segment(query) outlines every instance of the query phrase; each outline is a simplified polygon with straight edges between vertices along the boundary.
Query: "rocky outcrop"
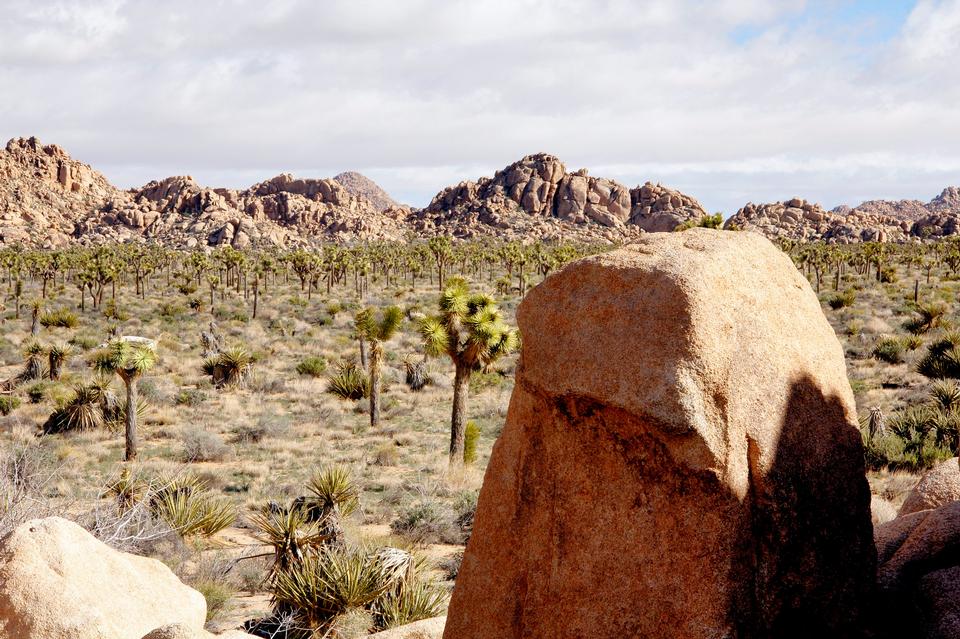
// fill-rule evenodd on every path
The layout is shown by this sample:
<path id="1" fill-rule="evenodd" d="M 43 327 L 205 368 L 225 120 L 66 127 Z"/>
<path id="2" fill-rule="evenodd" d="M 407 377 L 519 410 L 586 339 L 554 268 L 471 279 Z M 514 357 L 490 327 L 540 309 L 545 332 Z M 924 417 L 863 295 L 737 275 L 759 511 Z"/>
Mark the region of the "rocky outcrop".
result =
<path id="1" fill-rule="evenodd" d="M 843 213 L 827 211 L 818 204 L 809 202 L 799 198 L 794 198 L 787 201 L 764 204 L 748 204 L 727 221 L 725 227 L 758 232 L 769 238 L 781 238 L 803 241 L 822 240 L 833 243 L 852 243 L 866 241 L 902 241 L 907 239 L 912 223 L 889 217 L 854 211 Z"/>
<path id="2" fill-rule="evenodd" d="M 351 194 L 357 197 L 364 198 L 380 211 L 403 208 L 401 204 L 397 202 L 383 189 L 374 181 L 357 172 L 347 171 L 334 176 L 333 180 L 339 183 Z"/>
<path id="3" fill-rule="evenodd" d="M 900 515 L 936 508 L 955 501 L 960 501 L 960 465 L 958 465 L 958 458 L 952 458 L 941 463 L 932 469 L 926 472 L 916 487 L 910 492 L 899 511 Z"/>
<path id="4" fill-rule="evenodd" d="M 585 240 L 605 240 L 635 237 L 642 231 L 671 231 L 681 222 L 702 217 L 707 214 L 697 201 L 676 191 L 650 183 L 631 189 L 612 180 L 589 176 L 585 168 L 569 174 L 559 158 L 546 154 L 527 156 L 498 172 L 491 178 L 463 182 L 440 192 L 416 218 L 424 231 L 443 231 L 459 237 L 473 237 L 484 234 L 524 236 L 534 232 L 541 236 L 572 237 Z"/>
<path id="5" fill-rule="evenodd" d="M 881 596 L 881 622 L 888 630 L 891 637 L 917 637 L 933 639 L 946 639 L 960 636 L 960 502 L 953 502 L 939 508 L 911 513 L 876 527 L 875 534 L 879 560 L 878 579 Z"/>
<path id="6" fill-rule="evenodd" d="M 36 137 L 11 139 L 0 153 L 0 244 L 18 244 L 60 247 L 69 243 L 77 220 L 88 211 L 99 206 L 106 200 L 120 196 L 121 192 L 110 184 L 105 177 L 87 165 L 74 160 L 58 145 L 42 145 Z"/>
<path id="7" fill-rule="evenodd" d="M 182 584 L 166 565 L 156 560 L 115 551 L 96 539 L 75 523 L 56 517 L 25 522 L 0 541 L 0 637 L 24 639 L 139 639 L 152 630 L 171 623 L 180 623 L 191 629 L 203 629 L 206 615 L 206 602 L 200 593 Z"/>
<path id="8" fill-rule="evenodd" d="M 633 246 L 576 262 L 533 289 L 520 305 L 517 318 L 525 341 L 506 424 L 487 469 L 470 538 L 448 612 L 446 639 L 567 637 L 760 638 L 859 636 L 862 612 L 873 587 L 875 561 L 868 490 L 854 404 L 841 348 L 810 287 L 785 255 L 760 235 L 694 229 L 681 233 L 647 235 Z"/>

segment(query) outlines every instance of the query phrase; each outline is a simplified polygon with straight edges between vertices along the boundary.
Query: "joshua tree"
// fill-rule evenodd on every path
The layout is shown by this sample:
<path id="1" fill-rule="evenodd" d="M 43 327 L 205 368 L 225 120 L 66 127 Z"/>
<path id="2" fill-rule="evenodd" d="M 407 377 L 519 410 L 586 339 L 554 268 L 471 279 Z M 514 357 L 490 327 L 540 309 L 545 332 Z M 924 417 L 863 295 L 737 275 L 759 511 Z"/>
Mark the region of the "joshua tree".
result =
<path id="1" fill-rule="evenodd" d="M 52 345 L 48 352 L 49 374 L 49 379 L 55 381 L 60 379 L 62 368 L 64 363 L 70 355 L 70 348 L 66 345 Z"/>
<path id="2" fill-rule="evenodd" d="M 368 371 L 370 387 L 369 399 L 370 409 L 370 421 L 371 427 L 378 427 L 380 419 L 380 396 L 381 374 L 383 355 L 383 343 L 392 338 L 398 332 L 403 320 L 403 312 L 398 306 L 392 306 L 377 314 L 371 306 L 358 312 L 355 318 L 355 326 L 360 339 L 369 343 L 369 367 Z"/>
<path id="3" fill-rule="evenodd" d="M 500 357 L 515 350 L 519 345 L 519 334 L 506 325 L 494 299 L 486 294 L 470 293 L 466 282 L 460 278 L 450 278 L 439 300 L 439 315 L 422 320 L 420 329 L 427 354 L 436 356 L 449 355 L 455 367 L 454 392 L 451 422 L 450 465 L 463 464 L 465 408 L 470 379 L 473 372 L 489 366 Z"/>
<path id="4" fill-rule="evenodd" d="M 43 305 L 42 300 L 38 299 L 31 303 L 31 334 L 34 338 L 40 333 L 40 315 Z"/>
<path id="5" fill-rule="evenodd" d="M 137 434 L 136 429 L 138 382 L 144 372 L 151 368 L 156 363 L 156 355 L 154 343 L 149 341 L 140 342 L 122 338 L 118 338 L 109 343 L 107 347 L 97 355 L 94 363 L 96 369 L 100 372 L 109 374 L 116 373 L 124 383 L 126 392 L 125 436 L 126 440 L 125 461 L 134 461 L 137 456 Z"/>

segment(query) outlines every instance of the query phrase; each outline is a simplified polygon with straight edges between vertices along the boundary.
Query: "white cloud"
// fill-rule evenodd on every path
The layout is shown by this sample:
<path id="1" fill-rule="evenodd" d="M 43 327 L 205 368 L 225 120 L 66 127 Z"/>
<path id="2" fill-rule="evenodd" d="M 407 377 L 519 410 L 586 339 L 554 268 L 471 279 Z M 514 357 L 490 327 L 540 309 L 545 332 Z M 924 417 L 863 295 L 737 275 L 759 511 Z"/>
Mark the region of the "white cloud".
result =
<path id="1" fill-rule="evenodd" d="M 34 135 L 58 143 L 127 187 L 170 172 L 190 173 L 204 182 L 240 186 L 284 170 L 324 176 L 348 169 L 365 171 L 403 198 L 422 205 L 444 185 L 491 172 L 529 152 L 546 151 L 559 155 L 571 168 L 590 167 L 595 175 L 620 166 L 615 176 L 633 184 L 654 178 L 686 189 L 712 209 L 732 210 L 745 202 L 799 195 L 833 204 L 866 196 L 930 197 L 948 182 L 960 182 L 956 167 L 960 152 L 959 1 L 920 1 L 895 38 L 865 44 L 823 26 L 831 17 L 810 18 L 823 8 L 815 1 L 579 0 L 338 0 L 110 2 L 63 0 L 42 3 L 0 0 L 0 87 L 0 136 Z"/>

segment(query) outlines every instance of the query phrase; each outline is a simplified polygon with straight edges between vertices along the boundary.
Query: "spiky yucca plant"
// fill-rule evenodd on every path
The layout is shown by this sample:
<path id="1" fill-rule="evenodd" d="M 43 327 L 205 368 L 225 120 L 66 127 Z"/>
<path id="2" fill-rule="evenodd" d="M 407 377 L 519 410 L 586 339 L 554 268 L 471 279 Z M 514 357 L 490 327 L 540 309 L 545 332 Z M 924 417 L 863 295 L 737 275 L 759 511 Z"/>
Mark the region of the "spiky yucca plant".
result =
<path id="1" fill-rule="evenodd" d="M 354 361 L 344 360 L 337 364 L 335 373 L 328 378 L 327 392 L 335 395 L 343 399 L 358 400 L 368 396 L 369 392 L 369 381 L 367 376 Z"/>
<path id="2" fill-rule="evenodd" d="M 403 321 L 403 312 L 398 306 L 391 306 L 378 313 L 371 306 L 358 312 L 355 318 L 355 330 L 369 345 L 369 368 L 368 372 L 370 409 L 370 423 L 372 427 L 378 427 L 380 419 L 380 396 L 383 358 L 384 354 L 383 344 L 394 336 L 398 331 Z"/>
<path id="3" fill-rule="evenodd" d="M 25 365 L 24 370 L 19 377 L 21 381 L 27 381 L 41 379 L 44 375 L 42 358 L 45 353 L 44 347 L 38 342 L 32 341 L 24 348 Z"/>
<path id="4" fill-rule="evenodd" d="M 419 620 L 435 617 L 442 614 L 446 607 L 447 594 L 444 589 L 435 584 L 421 581 L 415 581 L 396 593 L 388 593 L 377 601 L 373 609 L 375 622 L 378 630 L 384 630 L 412 623 Z"/>
<path id="5" fill-rule="evenodd" d="M 59 433 L 70 431 L 83 431 L 95 429 L 104 425 L 104 418 L 100 402 L 102 398 L 101 389 L 95 384 L 85 385 L 81 384 L 74 387 L 73 396 L 63 406 L 52 413 L 43 427 L 43 431 L 48 434 Z"/>
<path id="6" fill-rule="evenodd" d="M 55 381 L 60 379 L 63 366 L 72 353 L 72 349 L 67 344 L 55 344 L 50 347 L 48 351 L 48 365 L 49 379 Z"/>
<path id="7" fill-rule="evenodd" d="M 153 513 L 162 519 L 183 537 L 196 536 L 209 537 L 231 525 L 236 520 L 236 512 L 232 504 L 224 500 L 218 499 L 205 492 L 187 493 L 189 492 L 163 491 L 153 502 Z"/>
<path id="8" fill-rule="evenodd" d="M 316 522 L 310 521 L 303 509 L 297 508 L 281 508 L 274 510 L 266 508 L 252 516 L 252 522 L 258 530 L 255 536 L 260 542 L 271 547 L 273 551 L 273 561 L 268 578 L 271 582 L 279 573 L 286 572 L 322 547 L 327 538 L 320 531 Z"/>
<path id="9" fill-rule="evenodd" d="M 278 573 L 271 587 L 275 605 L 295 612 L 303 624 L 313 629 L 323 629 L 339 615 L 353 609 L 370 607 L 379 598 L 390 589 L 391 584 L 384 582 L 382 573 L 377 563 L 370 560 L 369 553 L 362 548 L 326 547 L 321 552 L 309 556 L 286 571 Z"/>
<path id="10" fill-rule="evenodd" d="M 352 479 L 348 470 L 343 466 L 338 465 L 324 469 L 314 475 L 308 484 L 308 490 L 312 495 L 302 502 L 302 507 L 308 519 L 319 522 L 321 531 L 326 537 L 330 545 L 342 545 L 344 541 L 342 519 L 348 517 L 359 508 L 359 488 Z"/>
<path id="11" fill-rule="evenodd" d="M 125 427 L 125 461 L 134 461 L 138 454 L 137 429 L 138 383 L 143 374 L 155 364 L 157 360 L 154 341 L 135 341 L 123 338 L 117 338 L 112 341 L 94 357 L 94 368 L 102 374 L 117 374 L 124 383 L 126 390 Z"/>
<path id="12" fill-rule="evenodd" d="M 495 300 L 489 295 L 478 293 L 470 293 L 466 282 L 460 278 L 450 278 L 440 297 L 438 315 L 424 319 L 421 323 L 420 330 L 427 354 L 435 356 L 448 355 L 451 359 L 455 368 L 453 405 L 451 419 L 450 465 L 459 465 L 463 463 L 464 443 L 464 420 L 470 379 L 473 372 L 488 367 L 499 358 L 517 349 L 520 341 L 518 332 L 505 323 Z"/>
<path id="13" fill-rule="evenodd" d="M 949 378 L 955 379 L 960 378 L 960 333 L 952 332 L 947 332 L 939 338 L 930 343 L 927 347 L 927 351 L 917 364 L 917 371 L 927 377 L 936 379 Z"/>
<path id="14" fill-rule="evenodd" d="M 918 304 L 913 308 L 916 315 L 905 323 L 903 327 L 915 335 L 921 335 L 939 326 L 948 309 L 943 303 L 929 303 L 927 304 Z"/>
<path id="15" fill-rule="evenodd" d="M 214 384 L 218 388 L 242 386 L 246 381 L 254 363 L 254 357 L 242 347 L 235 346 L 225 349 L 216 355 L 204 361 L 203 370 L 206 374 L 210 375 Z"/>
<path id="16" fill-rule="evenodd" d="M 936 381 L 931 387 L 930 392 L 930 397 L 933 402 L 945 411 L 952 412 L 960 409 L 960 384 L 953 380 L 944 379 Z"/>

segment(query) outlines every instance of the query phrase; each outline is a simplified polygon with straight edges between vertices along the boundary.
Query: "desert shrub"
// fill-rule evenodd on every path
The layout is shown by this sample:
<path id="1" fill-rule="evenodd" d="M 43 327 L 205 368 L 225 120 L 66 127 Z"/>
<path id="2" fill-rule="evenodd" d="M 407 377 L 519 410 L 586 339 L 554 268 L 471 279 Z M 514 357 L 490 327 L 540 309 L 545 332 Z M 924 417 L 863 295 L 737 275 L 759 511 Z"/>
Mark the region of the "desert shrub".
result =
<path id="1" fill-rule="evenodd" d="M 121 306 L 117 304 L 115 300 L 111 299 L 106 302 L 104 308 L 103 315 L 108 319 L 124 322 L 128 320 L 130 316 Z"/>
<path id="2" fill-rule="evenodd" d="M 179 302 L 167 301 L 160 304 L 158 310 L 158 314 L 163 318 L 169 320 L 180 318 L 186 314 L 186 307 Z"/>
<path id="3" fill-rule="evenodd" d="M 862 320 L 850 320 L 846 326 L 845 331 L 847 335 L 851 337 L 855 337 L 859 336 L 862 332 L 864 326 Z"/>
<path id="4" fill-rule="evenodd" d="M 83 351 L 88 351 L 95 348 L 99 345 L 100 341 L 95 338 L 95 337 L 87 335 L 73 335 L 68 341 L 69 344 L 74 346 Z"/>
<path id="5" fill-rule="evenodd" d="M 0 415 L 6 416 L 20 406 L 21 401 L 18 397 L 11 395 L 0 395 Z"/>
<path id="6" fill-rule="evenodd" d="M 468 533 L 472 530 L 475 514 L 477 507 L 479 492 L 471 490 L 459 492 L 453 506 L 456 516 L 455 521 L 458 527 L 463 531 Z"/>
<path id="7" fill-rule="evenodd" d="M 844 291 L 833 295 L 828 301 L 828 305 L 834 310 L 839 310 L 839 309 L 851 306 L 856 302 L 856 292 L 853 288 L 849 288 Z"/>
<path id="8" fill-rule="evenodd" d="M 901 363 L 903 359 L 904 346 L 902 341 L 895 337 L 884 336 L 880 338 L 874 347 L 872 353 L 873 357 L 879 360 L 892 364 Z"/>
<path id="9" fill-rule="evenodd" d="M 953 380 L 937 380 L 931 387 L 929 395 L 932 403 L 947 412 L 954 411 L 960 409 L 960 384 Z"/>
<path id="10" fill-rule="evenodd" d="M 379 446 L 374 452 L 373 459 L 373 464 L 379 466 L 395 466 L 399 461 L 399 452 L 396 445 L 391 442 Z"/>
<path id="11" fill-rule="evenodd" d="M 30 403 L 37 404 L 42 402 L 46 397 L 49 386 L 45 381 L 38 381 L 28 386 L 26 390 L 27 396 L 30 402 Z"/>
<path id="12" fill-rule="evenodd" d="M 880 281 L 883 283 L 893 283 L 897 282 L 897 278 L 896 269 L 892 266 L 887 266 L 882 268 L 880 274 Z"/>
<path id="13" fill-rule="evenodd" d="M 346 360 L 338 363 L 336 373 L 328 378 L 328 384 L 327 391 L 343 399 L 357 400 L 369 396 L 369 386 L 368 377 L 355 362 Z"/>
<path id="14" fill-rule="evenodd" d="M 199 427 L 193 427 L 184 430 L 181 436 L 182 452 L 182 460 L 186 462 L 199 462 L 222 461 L 229 457 L 231 453 L 230 447 L 216 434 Z"/>
<path id="15" fill-rule="evenodd" d="M 228 602 L 236 593 L 236 589 L 232 584 L 222 581 L 205 578 L 191 580 L 190 586 L 199 592 L 203 595 L 207 605 L 206 619 L 208 622 L 216 618 L 220 613 L 224 611 Z"/>
<path id="16" fill-rule="evenodd" d="M 390 526 L 393 533 L 420 544 L 447 543 L 462 543 L 462 536 L 459 530 L 454 525 L 450 513 L 436 502 L 424 500 L 405 508 Z"/>
<path id="17" fill-rule="evenodd" d="M 79 324 L 79 320 L 76 314 L 72 311 L 66 308 L 51 310 L 44 313 L 40 316 L 39 321 L 41 325 L 47 328 L 53 327 L 66 328 L 76 328 Z"/>
<path id="18" fill-rule="evenodd" d="M 307 375 L 313 377 L 321 377 L 326 371 L 327 363 L 325 358 L 317 356 L 309 356 L 300 361 L 296 367 L 296 372 L 301 375 Z"/>
<path id="19" fill-rule="evenodd" d="M 233 440 L 237 443 L 258 443 L 269 438 L 276 438 L 281 437 L 288 432 L 290 424 L 289 418 L 285 416 L 281 416 L 261 414 L 255 424 L 243 424 L 236 426 L 233 430 Z"/>
<path id="20" fill-rule="evenodd" d="M 461 549 L 452 555 L 443 559 L 439 562 L 438 567 L 443 571 L 445 579 L 449 581 L 453 581 L 457 579 L 462 562 L 464 553 Z"/>
<path id="21" fill-rule="evenodd" d="M 191 407 L 200 405 L 207 400 L 207 395 L 203 390 L 195 388 L 186 388 L 180 390 L 174 398 L 175 404 L 185 406 L 191 406 Z"/>
<path id="22" fill-rule="evenodd" d="M 474 421 L 470 420 L 465 424 L 464 441 L 464 464 L 471 464 L 475 462 L 477 457 L 477 447 L 481 431 L 480 427 Z"/>

